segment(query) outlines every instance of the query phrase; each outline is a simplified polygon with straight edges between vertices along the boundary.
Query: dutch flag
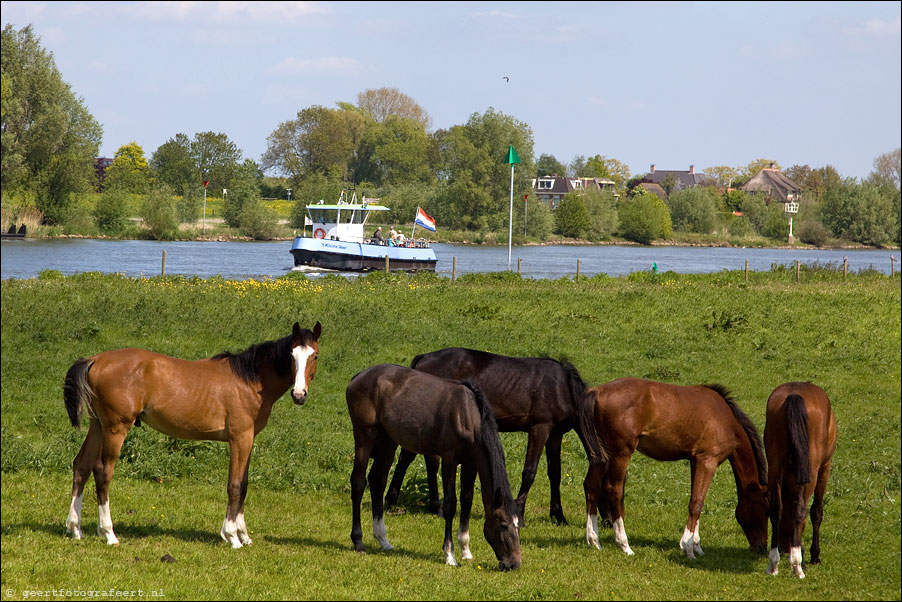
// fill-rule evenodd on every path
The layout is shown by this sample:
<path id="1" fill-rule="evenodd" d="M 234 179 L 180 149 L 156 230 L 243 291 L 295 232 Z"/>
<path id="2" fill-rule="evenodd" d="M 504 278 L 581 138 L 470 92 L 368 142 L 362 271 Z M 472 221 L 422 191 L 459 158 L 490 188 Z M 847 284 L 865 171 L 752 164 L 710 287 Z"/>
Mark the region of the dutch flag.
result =
<path id="1" fill-rule="evenodd" d="M 418 207 L 416 216 L 415 220 L 415 224 L 433 232 L 436 230 L 435 225 L 435 220 L 429 216 L 419 207 Z"/>

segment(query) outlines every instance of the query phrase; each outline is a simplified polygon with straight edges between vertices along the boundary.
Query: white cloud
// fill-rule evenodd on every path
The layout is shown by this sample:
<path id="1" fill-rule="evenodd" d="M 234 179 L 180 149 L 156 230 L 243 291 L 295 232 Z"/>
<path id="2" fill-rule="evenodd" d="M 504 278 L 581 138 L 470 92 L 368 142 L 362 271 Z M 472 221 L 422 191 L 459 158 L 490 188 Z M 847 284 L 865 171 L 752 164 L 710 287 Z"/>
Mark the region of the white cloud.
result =
<path id="1" fill-rule="evenodd" d="M 843 33 L 854 36 L 869 37 L 877 37 L 898 36 L 902 30 L 902 19 L 887 20 L 875 19 L 870 19 L 861 23 L 850 25 L 843 27 Z"/>
<path id="2" fill-rule="evenodd" d="M 116 7 L 120 14 L 141 20 L 147 19 L 164 22 L 231 23 L 244 23 L 248 22 L 278 24 L 297 21 L 315 15 L 326 14 L 330 11 L 319 2 L 240 1 L 234 0 L 212 2 L 185 1 L 170 0 L 157 2 L 138 2 Z"/>

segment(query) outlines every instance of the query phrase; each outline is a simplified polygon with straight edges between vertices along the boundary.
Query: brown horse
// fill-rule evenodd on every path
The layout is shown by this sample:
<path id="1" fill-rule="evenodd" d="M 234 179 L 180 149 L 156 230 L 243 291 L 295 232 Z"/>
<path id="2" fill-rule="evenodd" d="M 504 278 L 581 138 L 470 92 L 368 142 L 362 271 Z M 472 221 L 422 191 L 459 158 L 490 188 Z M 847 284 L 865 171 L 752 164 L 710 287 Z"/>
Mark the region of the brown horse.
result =
<path id="1" fill-rule="evenodd" d="M 445 537 L 443 547 L 446 564 L 456 566 L 452 536 L 452 523 L 456 508 L 455 488 L 457 466 L 461 464 L 461 518 L 458 537 L 464 559 L 472 558 L 469 548 L 469 522 L 476 476 L 480 478 L 485 517 L 484 535 L 498 558 L 500 570 L 517 569 L 521 562 L 518 519 L 507 476 L 503 450 L 491 406 L 474 383 L 447 380 L 397 365 L 381 364 L 360 372 L 348 384 L 346 396 L 355 442 L 354 464 L 351 476 L 353 519 L 351 538 L 356 550 L 363 553 L 360 507 L 367 480 L 366 469 L 371 457 L 374 461 L 368 476 L 371 498 L 374 535 L 383 550 L 393 549 L 386 536 L 382 497 L 397 445 L 416 453 L 441 457 L 444 494 Z"/>
<path id="2" fill-rule="evenodd" d="M 571 428 L 575 430 L 583 445 L 590 462 L 607 460 L 606 452 L 594 433 L 592 418 L 594 408 L 585 395 L 586 386 L 575 367 L 569 363 L 548 358 L 532 358 L 510 357 L 476 350 L 454 347 L 416 356 L 411 363 L 411 368 L 452 380 L 469 380 L 478 384 L 491 403 L 500 432 L 528 432 L 526 458 L 516 501 L 522 525 L 524 524 L 526 498 L 536 476 L 541 453 L 545 449 L 551 498 L 549 514 L 554 523 L 567 524 L 562 508 L 560 495 L 562 438 Z M 397 502 L 405 471 L 416 455 L 402 448 L 386 498 L 386 504 L 392 506 Z M 439 506 L 435 475 L 438 463 L 427 456 L 426 463 L 429 486 L 430 510 L 436 512 Z"/>
<path id="3" fill-rule="evenodd" d="M 658 461 L 690 460 L 691 490 L 688 519 L 680 543 L 681 550 L 690 559 L 701 553 L 698 522 L 708 488 L 718 466 L 729 458 L 735 476 L 738 498 L 736 517 L 752 547 L 764 551 L 767 535 L 767 495 L 765 467 L 760 437 L 752 422 L 736 405 L 724 388 L 718 385 L 698 386 L 681 386 L 633 378 L 622 378 L 588 390 L 596 401 L 595 418 L 597 433 L 606 443 L 611 458 L 607 465 L 591 465 L 584 483 L 587 508 L 586 536 L 588 544 L 598 547 L 597 515 L 599 498 L 603 495 L 614 527 L 615 541 L 625 553 L 632 555 L 623 524 L 623 490 L 629 461 L 635 449 Z"/>
<path id="4" fill-rule="evenodd" d="M 90 417 L 89 432 L 73 464 L 72 500 L 66 524 L 67 532 L 81 540 L 81 511 L 85 484 L 93 471 L 99 509 L 98 533 L 109 544 L 118 544 L 111 520 L 108 489 L 123 441 L 133 424 L 140 421 L 173 438 L 229 441 L 230 455 L 227 509 L 220 536 L 235 548 L 251 543 L 244 517 L 244 502 L 247 490 L 249 460 L 255 435 L 266 426 L 274 402 L 290 388 L 296 405 L 305 403 L 309 384 L 315 375 L 321 326 L 318 321 L 313 330 L 302 329 L 295 322 L 291 336 L 255 345 L 239 354 L 223 353 L 208 359 L 187 361 L 140 349 L 124 349 L 105 352 L 76 362 L 68 371 L 64 387 L 65 404 L 72 426 L 80 427 L 82 406 L 86 406 Z"/>
<path id="5" fill-rule="evenodd" d="M 831 466 L 831 459 L 836 447 L 837 423 L 829 399 L 821 388 L 811 383 L 785 383 L 776 388 L 770 396 L 767 403 L 764 442 L 768 464 L 768 477 L 772 539 L 767 572 L 776 576 L 781 553 L 789 553 L 791 570 L 798 578 L 803 578 L 801 541 L 808 503 L 814 493 L 814 500 L 810 510 L 813 533 L 809 562 L 813 564 L 820 563 L 820 527 L 823 517 L 823 501 Z"/>

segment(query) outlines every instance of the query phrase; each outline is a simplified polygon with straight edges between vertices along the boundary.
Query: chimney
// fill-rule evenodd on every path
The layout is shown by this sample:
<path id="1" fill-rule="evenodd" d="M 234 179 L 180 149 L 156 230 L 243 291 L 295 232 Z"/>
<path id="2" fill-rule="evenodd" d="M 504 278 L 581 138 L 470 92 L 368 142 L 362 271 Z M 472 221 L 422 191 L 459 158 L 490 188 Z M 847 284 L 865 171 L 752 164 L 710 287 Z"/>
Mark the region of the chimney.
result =
<path id="1" fill-rule="evenodd" d="M 772 162 L 770 164 L 770 169 L 775 169 L 775 164 L 776 163 Z"/>
<path id="2" fill-rule="evenodd" d="M 690 165 L 689 168 L 689 173 L 690 175 L 694 175 L 695 173 L 695 169 L 694 171 L 695 166 L 694 165 Z"/>
<path id="3" fill-rule="evenodd" d="M 650 169 L 650 173 L 653 174 L 655 173 L 655 164 L 651 164 Z"/>

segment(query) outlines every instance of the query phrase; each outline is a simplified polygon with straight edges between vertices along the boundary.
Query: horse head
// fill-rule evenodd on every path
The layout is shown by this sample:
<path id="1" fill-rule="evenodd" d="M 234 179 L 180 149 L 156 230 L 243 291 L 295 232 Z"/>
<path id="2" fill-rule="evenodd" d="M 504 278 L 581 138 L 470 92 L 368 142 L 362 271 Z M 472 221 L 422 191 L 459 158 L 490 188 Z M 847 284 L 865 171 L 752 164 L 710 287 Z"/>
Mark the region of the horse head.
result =
<path id="1" fill-rule="evenodd" d="M 318 343 L 322 328 L 320 322 L 316 323 L 312 331 L 304 329 L 296 322 L 293 327 L 291 349 L 295 373 L 295 381 L 291 392 L 294 402 L 299 405 L 303 405 L 306 400 L 309 385 L 315 375 L 319 348 Z"/>
<path id="2" fill-rule="evenodd" d="M 769 498 L 766 485 L 755 484 L 749 487 L 740 498 L 735 511 L 735 517 L 745 534 L 750 546 L 754 551 L 763 553 L 767 550 L 768 540 L 768 514 Z"/>
<path id="3" fill-rule="evenodd" d="M 520 521 L 511 503 L 505 503 L 505 498 L 499 486 L 494 491 L 492 512 L 486 517 L 484 525 L 484 535 L 494 551 L 499 561 L 499 569 L 505 571 L 519 568 L 521 563 L 521 555 L 519 535 Z"/>

